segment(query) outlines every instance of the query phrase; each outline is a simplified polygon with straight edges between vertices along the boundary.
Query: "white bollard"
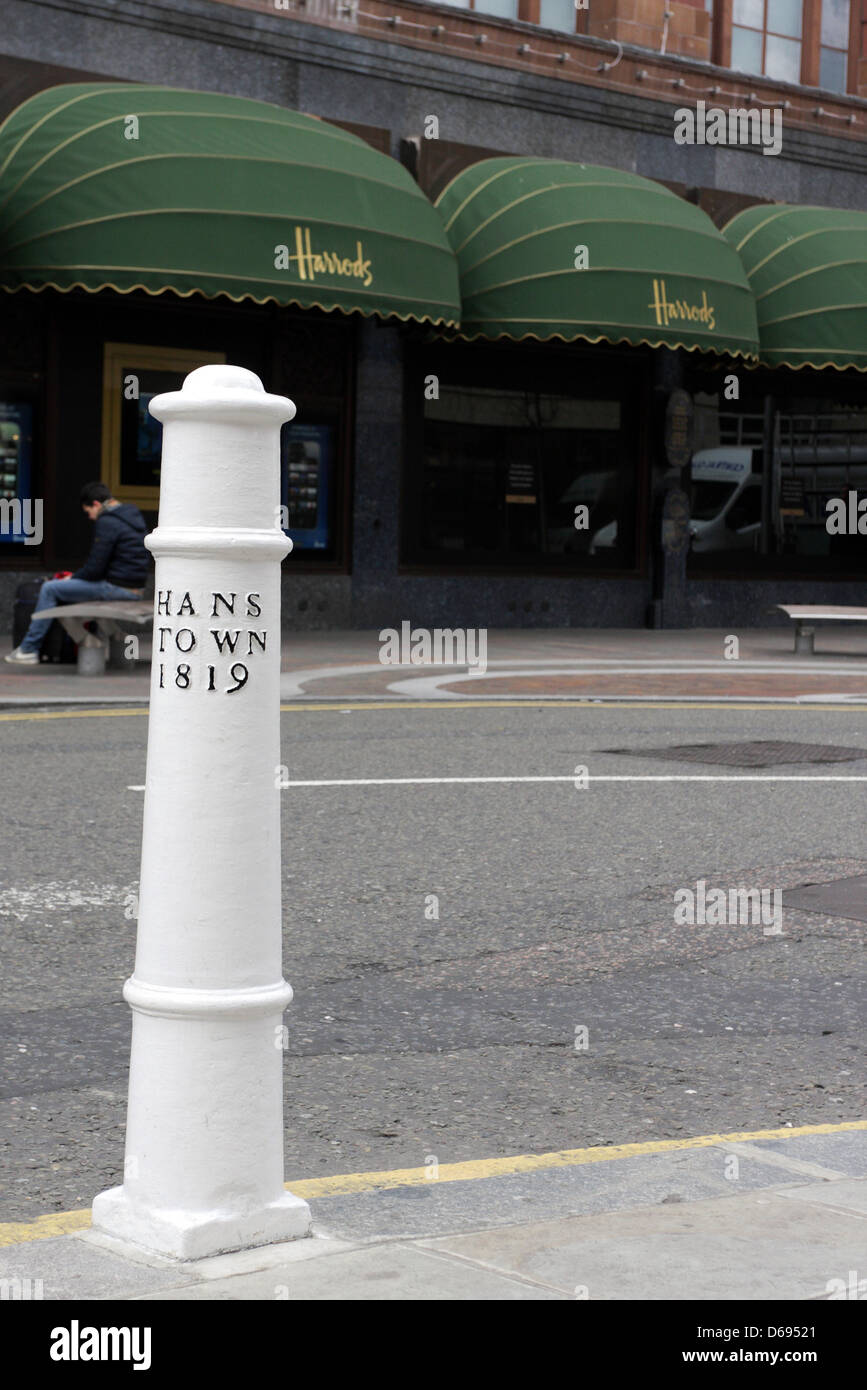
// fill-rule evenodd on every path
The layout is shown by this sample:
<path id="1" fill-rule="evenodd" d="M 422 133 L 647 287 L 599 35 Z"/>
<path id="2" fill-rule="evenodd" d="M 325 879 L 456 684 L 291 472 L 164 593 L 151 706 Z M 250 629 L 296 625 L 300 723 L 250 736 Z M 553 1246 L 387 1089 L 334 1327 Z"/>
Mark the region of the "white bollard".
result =
<path id="1" fill-rule="evenodd" d="M 282 1015 L 293 993 L 282 977 L 279 775 L 280 562 L 292 546 L 279 527 L 279 426 L 296 414 L 291 400 L 266 394 L 258 377 L 243 368 L 205 365 L 188 375 L 180 391 L 155 397 L 150 410 L 164 425 L 159 525 L 146 542 L 156 557 L 154 638 L 136 961 L 123 993 L 134 1012 L 124 1182 L 93 1201 L 93 1228 L 164 1255 L 187 1259 L 306 1236 L 310 1228 L 309 1207 L 283 1187 Z"/>

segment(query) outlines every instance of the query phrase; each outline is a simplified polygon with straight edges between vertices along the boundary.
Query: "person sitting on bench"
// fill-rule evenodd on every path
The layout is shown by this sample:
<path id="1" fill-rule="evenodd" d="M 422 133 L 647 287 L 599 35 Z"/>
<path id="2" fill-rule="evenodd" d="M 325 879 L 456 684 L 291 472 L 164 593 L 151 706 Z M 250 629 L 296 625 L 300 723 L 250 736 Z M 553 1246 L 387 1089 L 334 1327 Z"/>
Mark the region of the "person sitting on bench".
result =
<path id="1" fill-rule="evenodd" d="M 81 492 L 81 505 L 88 518 L 95 523 L 95 532 L 90 553 L 84 565 L 69 578 L 43 582 L 34 613 L 61 605 L 97 601 L 141 599 L 150 568 L 150 556 L 143 543 L 148 528 L 140 510 L 132 504 L 122 504 L 112 497 L 109 489 L 102 481 L 85 484 Z M 33 618 L 20 645 L 5 657 L 5 661 L 17 664 L 38 664 L 41 644 L 53 620 Z"/>

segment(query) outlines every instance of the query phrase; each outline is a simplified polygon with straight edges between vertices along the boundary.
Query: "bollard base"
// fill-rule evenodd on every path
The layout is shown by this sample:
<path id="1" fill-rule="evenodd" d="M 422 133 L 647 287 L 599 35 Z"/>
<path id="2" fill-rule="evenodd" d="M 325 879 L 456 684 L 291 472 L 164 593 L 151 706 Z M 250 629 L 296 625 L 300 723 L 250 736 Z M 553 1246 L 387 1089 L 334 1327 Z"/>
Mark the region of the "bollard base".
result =
<path id="1" fill-rule="evenodd" d="M 312 1218 L 308 1205 L 304 1200 L 286 1192 L 263 1208 L 251 1213 L 197 1212 L 178 1210 L 153 1210 L 131 1202 L 122 1186 L 99 1193 L 92 1204 L 92 1223 L 93 1229 L 153 1253 L 183 1261 L 196 1260 L 234 1251 L 299 1239 L 310 1235 Z"/>

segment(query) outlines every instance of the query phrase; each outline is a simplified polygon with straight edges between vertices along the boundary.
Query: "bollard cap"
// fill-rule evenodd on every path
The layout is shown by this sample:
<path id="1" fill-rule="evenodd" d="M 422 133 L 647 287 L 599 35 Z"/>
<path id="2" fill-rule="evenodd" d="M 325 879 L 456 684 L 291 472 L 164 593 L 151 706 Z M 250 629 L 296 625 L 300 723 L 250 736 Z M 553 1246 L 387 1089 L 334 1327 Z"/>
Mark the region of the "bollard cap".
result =
<path id="1" fill-rule="evenodd" d="M 243 367 L 225 364 L 209 364 L 193 370 L 185 378 L 182 389 L 185 393 L 192 395 L 210 395 L 213 390 L 232 390 L 236 389 L 251 390 L 264 393 L 264 387 L 260 378 L 253 372 Z"/>
<path id="2" fill-rule="evenodd" d="M 149 404 L 149 413 L 162 422 L 175 418 L 207 419 L 233 417 L 242 422 L 269 424 L 276 422 L 285 423 L 294 418 L 296 411 L 294 403 L 288 398 L 267 393 L 260 378 L 253 372 L 240 366 L 225 364 L 208 364 L 195 369 L 186 376 L 180 391 L 157 395 Z"/>

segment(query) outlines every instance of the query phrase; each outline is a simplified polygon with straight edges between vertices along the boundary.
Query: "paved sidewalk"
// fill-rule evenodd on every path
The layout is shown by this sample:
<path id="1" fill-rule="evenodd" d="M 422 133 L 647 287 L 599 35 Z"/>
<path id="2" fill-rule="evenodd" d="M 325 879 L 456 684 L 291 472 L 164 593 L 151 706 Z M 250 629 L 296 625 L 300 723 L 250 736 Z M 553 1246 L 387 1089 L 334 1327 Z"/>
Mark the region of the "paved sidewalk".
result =
<path id="1" fill-rule="evenodd" d="M 735 634 L 720 630 L 509 629 L 488 631 L 486 668 L 382 665 L 378 631 L 291 633 L 283 636 L 281 695 L 282 701 L 541 699 L 785 701 L 846 703 L 867 701 L 867 631 L 831 626 L 818 629 L 816 655 L 795 655 L 791 630 L 786 626 L 740 633 L 738 659 L 726 659 L 726 639 Z M 0 662 L 0 708 L 62 705 L 148 705 L 150 668 L 144 661 L 128 672 L 111 672 L 99 677 L 79 677 L 71 666 L 13 667 Z"/>
<path id="2" fill-rule="evenodd" d="M 867 1124 L 797 1131 L 703 1138 L 513 1161 L 549 1164 L 508 1172 L 509 1159 L 441 1168 L 437 1180 L 418 1171 L 292 1182 L 290 1188 L 311 1202 L 314 1238 L 180 1265 L 124 1248 L 91 1231 L 8 1244 L 0 1252 L 0 1280 L 42 1280 L 45 1300 L 624 1300 L 798 1300 L 867 1297 Z M 82 1213 L 67 1215 L 67 1224 L 88 1220 Z M 14 1226 L 0 1230 L 5 1241 L 15 1237 Z M 463 1178 L 470 1165 L 483 1175 Z M 46 1217 L 46 1230 L 64 1221 Z"/>

